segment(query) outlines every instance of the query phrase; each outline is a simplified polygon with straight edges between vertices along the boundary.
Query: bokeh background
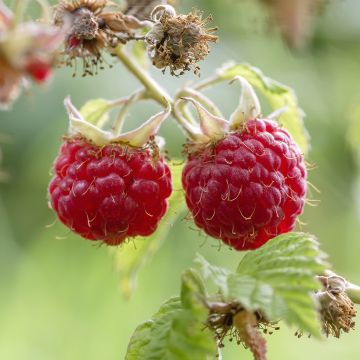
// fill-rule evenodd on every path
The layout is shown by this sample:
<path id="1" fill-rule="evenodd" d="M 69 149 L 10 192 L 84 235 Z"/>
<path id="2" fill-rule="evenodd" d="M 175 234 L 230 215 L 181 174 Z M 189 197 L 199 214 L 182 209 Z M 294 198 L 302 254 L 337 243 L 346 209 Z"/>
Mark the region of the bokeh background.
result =
<path id="1" fill-rule="evenodd" d="M 123 359 L 129 338 L 137 325 L 151 316 L 162 302 L 179 291 L 181 272 L 192 264 L 195 253 L 199 252 L 215 263 L 234 268 L 243 255 L 223 247 L 219 251 L 217 241 L 200 237 L 183 215 L 172 228 L 164 245 L 139 276 L 138 287 L 131 300 L 124 300 L 119 289 L 119 276 L 107 248 L 97 246 L 69 233 L 55 218 L 47 205 L 46 192 L 51 165 L 67 127 L 67 117 L 62 104 L 64 97 L 70 93 L 75 104 L 81 106 L 87 99 L 102 97 L 112 99 L 129 94 L 140 86 L 119 63 L 112 68 L 104 70 L 97 77 L 72 78 L 72 69 L 58 69 L 50 84 L 41 88 L 33 87 L 16 102 L 12 111 L 0 113 L 0 134 L 7 134 L 7 141 L 1 145 L 4 154 L 3 165 L 11 178 L 0 186 L 0 360 L 28 360 Z M 326 9 L 316 21 L 313 38 L 306 50 L 290 51 L 276 30 L 271 30 L 264 14 L 266 9 L 253 0 L 183 0 L 181 6 L 185 11 L 195 6 L 213 15 L 221 41 L 202 65 L 202 79 L 228 60 L 245 61 L 262 69 L 267 75 L 293 87 L 306 114 L 305 122 L 312 139 L 312 150 L 307 161 L 316 165 L 316 169 L 310 172 L 310 181 L 322 192 L 311 196 L 320 201 L 317 207 L 307 206 L 301 220 L 307 224 L 301 229 L 317 235 L 337 272 L 360 284 L 360 225 L 357 156 L 347 141 L 352 117 L 360 97 L 360 2 L 356 0 L 331 0 Z M 360 327 L 341 338 L 321 341 L 293 336 L 295 330 L 282 325 L 280 331 L 268 337 L 269 359 L 314 359 L 321 356 L 329 360 L 342 358 L 351 360 L 360 359 Z M 238 102 L 239 86 L 224 84 L 211 93 L 225 114 L 230 114 Z M 166 137 L 170 156 L 179 158 L 184 137 L 170 119 L 162 128 L 161 134 Z M 128 120 L 128 128 L 133 127 L 160 109 L 156 105 L 148 103 L 136 108 Z M 172 92 L 187 81 L 194 80 L 193 74 L 176 79 L 153 70 L 155 77 Z M 251 359 L 250 353 L 235 344 L 228 344 L 223 351 L 224 359 Z"/>

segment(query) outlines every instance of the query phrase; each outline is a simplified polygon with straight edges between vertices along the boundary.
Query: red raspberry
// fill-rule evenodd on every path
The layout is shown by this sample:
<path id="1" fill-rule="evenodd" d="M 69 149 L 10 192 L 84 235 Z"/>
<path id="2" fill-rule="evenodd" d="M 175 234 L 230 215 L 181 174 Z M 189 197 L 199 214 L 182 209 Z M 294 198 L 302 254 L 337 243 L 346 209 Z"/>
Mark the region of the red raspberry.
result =
<path id="1" fill-rule="evenodd" d="M 52 207 L 56 212 L 60 220 L 72 230 L 88 240 L 101 240 L 109 245 L 117 245 L 123 242 L 125 238 L 139 235 L 147 236 L 153 233 L 167 209 L 167 199 L 170 195 L 172 190 L 170 170 L 162 157 L 156 159 L 151 153 L 149 149 L 131 148 L 124 145 L 108 145 L 100 147 L 91 144 L 85 140 L 78 138 L 73 138 L 65 141 L 54 164 L 55 175 L 49 186 L 49 194 Z"/>
<path id="2" fill-rule="evenodd" d="M 197 151 L 190 154 L 182 176 L 182 180 L 186 195 L 187 204 L 194 218 L 195 223 L 209 235 L 219 239 L 238 250 L 256 249 L 275 236 L 292 230 L 295 225 L 296 219 L 302 212 L 304 204 L 307 185 L 306 180 L 306 170 L 303 157 L 298 147 L 288 132 L 273 121 L 261 119 L 247 120 L 243 131 L 238 131 L 227 134 L 220 140 L 210 145 L 204 145 Z"/>

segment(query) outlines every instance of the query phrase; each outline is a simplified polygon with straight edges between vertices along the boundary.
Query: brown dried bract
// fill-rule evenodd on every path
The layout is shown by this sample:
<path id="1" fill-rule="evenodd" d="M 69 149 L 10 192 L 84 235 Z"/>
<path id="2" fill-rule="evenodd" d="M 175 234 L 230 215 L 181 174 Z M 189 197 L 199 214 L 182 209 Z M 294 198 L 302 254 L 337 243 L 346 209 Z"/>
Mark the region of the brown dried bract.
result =
<path id="1" fill-rule="evenodd" d="M 126 15 L 119 11 L 116 5 L 110 1 L 106 0 L 62 0 L 56 8 L 55 13 L 55 24 L 58 25 L 68 22 L 70 23 L 70 27 L 65 44 L 65 49 L 63 53 L 66 57 L 65 65 L 72 65 L 75 58 L 82 58 L 84 67 L 83 76 L 88 75 L 92 75 L 97 70 L 98 66 L 102 67 L 103 60 L 101 51 L 105 48 L 112 48 L 121 43 L 123 44 L 134 38 L 134 30 L 138 29 L 144 26 L 142 22 L 136 18 L 130 15 Z"/>
<path id="2" fill-rule="evenodd" d="M 165 8 L 160 18 L 156 20 L 152 30 L 147 34 L 146 39 L 148 46 L 148 52 L 154 66 L 165 71 L 168 66 L 172 75 L 181 75 L 186 71 L 193 70 L 195 74 L 199 74 L 200 67 L 196 64 L 208 55 L 210 51 L 208 42 L 217 42 L 218 37 L 212 34 L 217 28 L 206 29 L 207 24 L 213 19 L 210 16 L 202 20 L 201 14 L 196 9 L 187 15 L 176 15 L 175 12 L 170 12 Z M 158 13 L 155 8 L 153 15 L 154 18 L 154 12 Z M 179 70 L 179 74 L 175 73 Z"/>

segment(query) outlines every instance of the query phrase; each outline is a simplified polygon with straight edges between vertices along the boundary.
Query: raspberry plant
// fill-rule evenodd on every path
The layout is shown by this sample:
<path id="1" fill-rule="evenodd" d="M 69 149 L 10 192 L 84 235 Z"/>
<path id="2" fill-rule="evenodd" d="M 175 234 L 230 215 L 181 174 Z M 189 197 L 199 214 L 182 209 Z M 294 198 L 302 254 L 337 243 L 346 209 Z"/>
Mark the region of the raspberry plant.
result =
<path id="1" fill-rule="evenodd" d="M 156 254 L 166 237 L 170 239 L 170 225 L 188 208 L 190 217 L 201 231 L 239 251 L 248 250 L 235 270 L 214 266 L 198 253 L 194 267 L 184 271 L 181 280 L 180 295 L 165 302 L 151 319 L 138 326 L 130 340 L 126 360 L 166 359 L 193 360 L 221 358 L 221 351 L 228 339 L 249 348 L 256 360 L 266 360 L 266 341 L 262 335 L 277 330 L 281 321 L 295 328 L 297 337 L 305 334 L 320 338 L 322 334 L 338 337 L 354 328 L 355 303 L 360 303 L 360 288 L 332 271 L 314 235 L 293 230 L 307 200 L 307 172 L 305 158 L 309 149 L 309 137 L 303 124 L 303 114 L 292 89 L 266 76 L 258 69 L 248 64 L 229 64 L 218 69 L 212 77 L 182 87 L 172 96 L 153 79 L 144 64 L 146 60 L 166 75 L 178 77 L 189 71 L 200 76 L 200 64 L 210 52 L 210 43 L 217 43 L 216 27 L 210 27 L 211 17 L 204 17 L 197 9 L 182 15 L 166 1 L 143 1 L 139 5 L 130 0 L 122 6 L 109 0 L 61 0 L 51 11 L 45 2 L 38 0 L 43 10 L 43 22 L 23 21 L 28 1 L 17 1 L 13 11 L 0 1 L 0 105 L 7 110 L 18 97 L 24 82 L 45 82 L 55 66 L 75 66 L 82 63 L 82 71 L 75 70 L 74 75 L 90 76 L 106 69 L 109 54 L 123 66 L 143 87 L 123 99 L 91 99 L 78 110 L 67 97 L 64 102 L 69 118 L 69 128 L 53 166 L 54 175 L 48 189 L 49 205 L 63 224 L 85 239 L 109 245 L 120 274 L 123 294 L 128 298 L 135 289 L 137 272 Z M 225 81 L 239 80 L 242 88 L 239 105 L 228 120 L 223 116 L 220 107 L 205 95 L 205 90 Z M 159 127 L 169 117 L 173 118 L 185 135 L 183 159 L 169 160 L 166 155 L 166 141 L 158 135 Z M 163 110 L 143 121 L 139 127 L 125 133 L 122 129 L 131 105 L 144 100 L 156 102 Z M 256 90 L 274 111 L 270 114 L 262 114 Z M 109 126 L 112 110 L 118 110 L 118 114 Z M 194 104 L 198 120 L 188 108 Z M 129 246 L 129 239 L 137 246 Z"/>

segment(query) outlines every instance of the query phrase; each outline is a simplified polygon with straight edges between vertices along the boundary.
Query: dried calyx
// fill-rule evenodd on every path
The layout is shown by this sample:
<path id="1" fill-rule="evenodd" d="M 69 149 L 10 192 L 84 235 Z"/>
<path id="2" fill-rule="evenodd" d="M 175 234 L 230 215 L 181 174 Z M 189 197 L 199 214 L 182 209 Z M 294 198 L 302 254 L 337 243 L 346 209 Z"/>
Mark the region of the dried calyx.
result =
<path id="1" fill-rule="evenodd" d="M 214 28 L 207 29 L 206 26 L 212 20 L 210 16 L 202 20 L 201 14 L 196 9 L 187 15 L 177 15 L 173 7 L 169 5 L 157 6 L 157 7 L 152 11 L 151 18 L 154 22 L 153 28 L 146 36 L 146 40 L 148 44 L 148 50 L 149 56 L 155 66 L 165 72 L 166 68 L 169 68 L 172 75 L 180 75 L 187 71 L 193 70 L 195 74 L 199 74 L 200 69 L 197 63 L 205 58 L 210 53 L 209 42 L 216 42 L 218 37 L 211 34 L 218 29 Z"/>
<path id="2" fill-rule="evenodd" d="M 239 302 L 231 302 L 227 303 L 221 302 L 211 302 L 213 303 L 208 303 L 209 313 L 206 325 L 214 333 L 220 348 L 224 347 L 224 340 L 227 338 L 231 343 L 234 339 L 239 346 L 241 344 L 252 351 L 255 360 L 266 360 L 266 343 L 261 333 L 270 334 L 279 329 L 276 322 L 271 322 L 266 319 L 261 312 L 248 312 Z"/>
<path id="3" fill-rule="evenodd" d="M 115 133 L 110 131 L 104 130 L 86 120 L 79 111 L 72 103 L 69 97 L 63 102 L 68 113 L 70 123 L 69 124 L 68 136 L 70 137 L 83 138 L 92 144 L 98 146 L 103 146 L 111 144 L 125 144 L 131 147 L 141 148 L 149 143 L 153 143 L 152 139 L 154 139 L 161 125 L 170 113 L 171 107 L 169 106 L 163 111 L 153 116 L 142 124 L 142 125 L 132 131 Z"/>
<path id="4" fill-rule="evenodd" d="M 329 276 L 319 276 L 318 278 L 323 286 L 323 290 L 316 293 L 316 297 L 320 305 L 320 316 L 321 316 L 323 332 L 327 336 L 331 335 L 337 338 L 339 338 L 342 332 L 346 333 L 355 328 L 355 324 L 356 310 L 354 304 L 347 294 L 347 281 L 342 277 L 335 275 Z"/>
<path id="5" fill-rule="evenodd" d="M 134 31 L 147 25 L 132 15 L 125 15 L 119 10 L 117 5 L 107 0 L 62 0 L 56 8 L 54 21 L 57 26 L 69 22 L 70 26 L 65 43 L 64 53 L 66 61 L 66 65 L 72 65 L 74 59 L 78 58 L 82 58 L 84 63 L 84 70 L 83 75 L 91 75 L 96 71 L 98 67 L 102 68 L 103 60 L 101 51 L 105 48 L 113 48 L 119 44 L 124 44 L 135 36 Z"/>

